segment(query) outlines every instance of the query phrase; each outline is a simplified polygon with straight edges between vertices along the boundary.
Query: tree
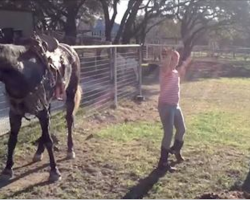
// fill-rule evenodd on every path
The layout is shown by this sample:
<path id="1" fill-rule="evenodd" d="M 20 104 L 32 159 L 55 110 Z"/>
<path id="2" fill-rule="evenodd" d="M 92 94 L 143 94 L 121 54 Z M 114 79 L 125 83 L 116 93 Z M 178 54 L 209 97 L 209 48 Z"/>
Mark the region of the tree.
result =
<path id="1" fill-rule="evenodd" d="M 101 6 L 102 4 L 103 13 L 105 21 L 105 33 L 106 41 L 107 41 L 111 42 L 112 40 L 111 35 L 115 20 L 115 19 L 117 15 L 117 7 L 120 0 L 112 0 L 112 2 L 110 2 L 106 0 L 100 0 Z M 111 6 L 113 8 L 113 12 L 112 16 L 110 16 L 110 12 L 109 10 Z"/>
<path id="2" fill-rule="evenodd" d="M 144 41 L 146 35 L 148 31 L 165 20 L 167 18 L 173 18 L 174 14 L 174 7 L 177 6 L 173 4 L 174 0 L 128 0 L 128 4 L 121 21 L 119 29 L 113 41 L 114 44 L 121 43 L 129 43 L 132 38 L 137 37 L 139 41 Z M 111 34 L 115 19 L 117 15 L 117 6 L 120 1 L 118 0 L 112 0 L 110 5 L 106 0 L 99 0 L 102 4 L 104 14 L 105 24 L 105 36 L 107 41 L 111 41 Z M 110 16 L 110 8 L 112 11 L 112 16 Z M 150 26 L 147 25 L 150 23 Z"/>
<path id="3" fill-rule="evenodd" d="M 93 13 L 99 12 L 100 8 L 99 2 L 94 0 L 36 0 L 37 4 L 41 8 L 48 18 L 50 22 L 50 24 L 58 27 L 62 27 L 65 33 L 65 42 L 73 46 L 76 42 L 77 32 L 77 23 L 80 19 L 84 18 L 90 20 L 91 17 L 93 17 Z"/>
<path id="4" fill-rule="evenodd" d="M 94 14 L 98 14 L 101 8 L 100 4 L 98 0 L 6 0 L 4 3 L 0 4 L 1 8 L 18 8 L 27 9 L 33 12 L 37 20 L 37 28 L 44 30 L 53 30 L 60 29 L 65 32 L 65 42 L 71 45 L 76 44 L 77 30 L 77 23 L 81 20 L 90 21 L 94 16 Z"/>
<path id="5" fill-rule="evenodd" d="M 249 15 L 248 8 L 249 10 L 249 3 L 246 1 L 235 1 L 213 0 L 214 1 L 206 0 L 183 0 L 184 4 L 178 6 L 177 18 L 181 24 L 181 35 L 184 47 L 181 53 L 181 60 L 186 60 L 190 56 L 192 49 L 199 38 L 209 30 L 214 30 L 222 27 L 226 27 L 238 22 L 247 15 Z"/>
<path id="6" fill-rule="evenodd" d="M 127 21 L 122 36 L 122 43 L 129 43 L 129 42 L 133 37 L 137 37 L 137 38 L 140 43 L 144 43 L 145 39 L 146 36 L 149 31 L 156 26 L 161 24 L 168 19 L 172 19 L 174 16 L 175 12 L 174 8 L 176 7 L 173 0 L 146 0 L 148 1 L 143 1 L 138 9 L 137 15 L 132 16 L 130 20 L 131 21 Z M 139 16 L 138 13 L 143 13 Z"/>
<path id="7" fill-rule="evenodd" d="M 153 41 L 157 40 L 161 40 L 165 38 L 174 38 L 177 40 L 179 40 L 180 36 L 180 24 L 175 21 L 176 20 L 170 19 L 165 19 L 162 23 L 158 24 L 153 27 L 152 26 L 155 23 L 149 23 L 148 26 L 149 27 L 148 30 L 150 31 L 146 32 L 146 36 L 147 40 L 153 40 Z M 149 29 L 151 27 L 153 28 Z M 141 35 L 140 37 L 142 37 Z M 150 43 L 152 43 L 151 41 Z"/>

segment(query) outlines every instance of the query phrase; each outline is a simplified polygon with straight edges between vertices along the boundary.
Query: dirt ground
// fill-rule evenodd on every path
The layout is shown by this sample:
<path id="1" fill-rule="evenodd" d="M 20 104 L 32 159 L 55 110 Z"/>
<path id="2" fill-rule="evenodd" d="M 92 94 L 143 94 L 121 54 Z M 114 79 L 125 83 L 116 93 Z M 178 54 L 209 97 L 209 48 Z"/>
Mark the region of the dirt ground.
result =
<path id="1" fill-rule="evenodd" d="M 134 152 L 136 160 L 136 152 L 139 148 L 137 144 L 141 141 L 135 141 L 129 147 L 125 146 L 118 146 L 110 141 L 103 140 L 94 134 L 102 128 L 119 123 L 123 123 L 143 121 L 159 122 L 157 110 L 157 101 L 159 89 L 157 82 L 157 69 L 151 75 L 144 79 L 145 84 L 143 88 L 143 93 L 146 99 L 144 102 L 137 102 L 125 101 L 120 104 L 118 110 L 110 109 L 83 120 L 78 118 L 74 136 L 75 136 L 75 149 L 77 158 L 74 160 L 65 160 L 66 152 L 66 140 L 65 134 L 59 136 L 59 140 L 58 149 L 55 153 L 59 168 L 63 176 L 62 181 L 51 184 L 47 182 L 48 176 L 48 157 L 46 152 L 44 160 L 36 164 L 31 162 L 34 151 L 34 148 L 29 147 L 23 153 L 16 155 L 15 162 L 15 177 L 9 182 L 0 181 L 0 197 L 5 198 L 67 198 L 71 197 L 80 198 L 122 198 L 128 192 L 128 188 L 124 187 L 124 180 L 129 179 L 138 180 L 140 177 L 125 167 L 123 168 L 115 162 L 105 162 L 110 158 L 107 156 L 101 156 L 102 153 L 117 152 L 116 157 L 111 158 L 120 161 L 126 157 L 127 152 Z M 192 80 L 202 77 L 206 78 L 208 74 L 216 77 L 219 73 L 230 77 L 230 72 L 225 72 L 224 64 L 213 63 L 209 62 L 196 62 L 188 69 L 187 80 Z M 245 193 L 235 192 L 214 193 L 201 195 L 195 198 L 248 198 Z"/>
<path id="2" fill-rule="evenodd" d="M 207 193 L 200 196 L 195 199 L 249 199 L 250 197 L 250 195 L 246 193 L 238 191 L 225 191 L 227 192 L 215 193 Z"/>

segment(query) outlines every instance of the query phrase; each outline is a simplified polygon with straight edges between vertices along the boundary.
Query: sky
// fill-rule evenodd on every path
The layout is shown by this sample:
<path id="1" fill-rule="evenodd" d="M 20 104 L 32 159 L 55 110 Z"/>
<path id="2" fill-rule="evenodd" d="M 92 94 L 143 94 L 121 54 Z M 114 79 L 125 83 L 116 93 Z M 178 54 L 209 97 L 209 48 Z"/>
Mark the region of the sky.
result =
<path id="1" fill-rule="evenodd" d="M 122 19 L 123 15 L 127 8 L 128 0 L 121 0 L 120 4 L 118 4 L 117 11 L 118 12 L 115 20 L 116 23 L 120 23 Z"/>
<path id="2" fill-rule="evenodd" d="M 129 0 L 120 0 L 120 2 L 117 7 L 117 15 L 115 21 L 116 23 L 120 24 L 120 23 L 125 12 L 126 11 Z M 112 9 L 110 12 L 111 16 L 112 14 Z M 147 0 L 142 0 L 145 2 L 147 2 Z"/>

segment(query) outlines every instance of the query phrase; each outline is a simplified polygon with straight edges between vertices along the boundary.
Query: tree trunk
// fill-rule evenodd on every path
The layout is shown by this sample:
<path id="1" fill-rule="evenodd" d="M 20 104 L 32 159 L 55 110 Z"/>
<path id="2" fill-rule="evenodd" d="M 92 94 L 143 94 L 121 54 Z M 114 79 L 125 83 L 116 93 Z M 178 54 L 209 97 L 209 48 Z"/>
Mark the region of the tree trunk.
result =
<path id="1" fill-rule="evenodd" d="M 131 39 L 132 39 L 133 36 L 129 33 L 128 33 L 122 37 L 122 44 L 129 44 Z"/>
<path id="2" fill-rule="evenodd" d="M 105 35 L 106 41 L 111 42 L 112 42 L 112 31 L 115 21 L 115 20 L 117 13 L 117 5 L 119 1 L 120 0 L 114 0 L 113 3 L 113 14 L 111 20 L 110 18 L 109 7 L 106 1 L 102 0 L 100 0 L 100 1 L 102 5 L 104 15 L 105 23 Z"/>
<path id="3" fill-rule="evenodd" d="M 105 35 L 106 41 L 111 41 L 111 34 L 112 28 L 109 12 L 107 2 L 103 1 L 101 1 L 104 15 L 105 23 Z"/>
<path id="4" fill-rule="evenodd" d="M 178 66 L 179 68 L 183 63 L 191 54 L 193 47 L 192 41 L 191 40 L 187 40 L 183 42 L 184 46 L 180 51 L 179 49 L 180 56 L 180 60 Z"/>
<path id="5" fill-rule="evenodd" d="M 66 24 L 64 28 L 65 30 L 65 42 L 70 45 L 75 45 L 76 43 L 77 34 L 76 19 L 76 15 L 74 14 L 69 13 L 67 17 Z"/>
<path id="6" fill-rule="evenodd" d="M 64 26 L 65 36 L 65 42 L 70 45 L 74 45 L 76 44 L 77 32 L 76 20 L 78 11 L 78 2 L 74 0 L 68 1 L 69 0 L 64 0 L 65 5 L 66 7 L 67 13 L 66 18 L 66 22 Z"/>
<path id="7" fill-rule="evenodd" d="M 119 29 L 113 42 L 115 44 L 119 44 L 120 40 L 120 39 L 122 36 L 127 20 L 128 17 L 129 19 L 129 16 L 136 0 L 129 0 L 127 8 L 123 16 L 122 20 L 120 24 Z"/>
<path id="8" fill-rule="evenodd" d="M 111 37 L 112 27 L 108 24 L 107 24 L 105 29 L 106 41 L 110 41 L 111 43 Z"/>
<path id="9" fill-rule="evenodd" d="M 124 44 L 128 44 L 132 38 L 133 37 L 132 28 L 133 25 L 136 19 L 137 13 L 139 8 L 142 3 L 142 0 L 137 0 L 132 8 L 129 16 L 124 27 L 124 30 L 122 34 L 122 43 Z"/>

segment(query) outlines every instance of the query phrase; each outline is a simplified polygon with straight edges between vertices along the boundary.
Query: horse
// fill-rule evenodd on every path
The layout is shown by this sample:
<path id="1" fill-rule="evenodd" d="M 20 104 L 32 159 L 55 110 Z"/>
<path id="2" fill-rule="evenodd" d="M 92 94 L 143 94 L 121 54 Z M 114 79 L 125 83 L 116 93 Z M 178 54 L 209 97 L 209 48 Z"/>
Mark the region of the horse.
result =
<path id="1" fill-rule="evenodd" d="M 49 39 L 48 37 L 36 36 L 40 39 L 39 45 L 43 44 L 42 47 L 45 51 L 46 55 L 42 55 L 31 49 L 35 46 L 29 42 L 25 42 L 21 45 L 11 44 L 0 44 L 0 81 L 4 83 L 7 99 L 9 102 L 10 108 L 9 112 L 10 132 L 8 143 L 8 149 L 6 166 L 1 173 L 1 178 L 8 179 L 13 178 L 13 170 L 12 168 L 14 164 L 13 155 L 17 141 L 17 137 L 20 130 L 22 118 L 27 114 L 31 114 L 38 118 L 42 132 L 41 136 L 38 140 L 38 147 L 33 159 L 34 163 L 42 160 L 44 150 L 47 149 L 49 155 L 50 165 L 50 170 L 49 181 L 56 181 L 61 179 L 61 174 L 56 163 L 53 151 L 53 142 L 49 131 L 50 117 L 50 106 L 53 99 L 55 99 L 55 92 L 58 87 L 58 83 L 63 79 L 65 84 L 64 91 L 65 92 L 66 118 L 68 132 L 67 139 L 67 158 L 75 158 L 72 130 L 74 123 L 74 117 L 76 112 L 80 105 L 82 91 L 79 84 L 80 80 L 80 60 L 75 50 L 67 44 L 60 43 L 55 39 Z M 51 62 L 45 63 L 44 56 L 50 59 Z"/>

